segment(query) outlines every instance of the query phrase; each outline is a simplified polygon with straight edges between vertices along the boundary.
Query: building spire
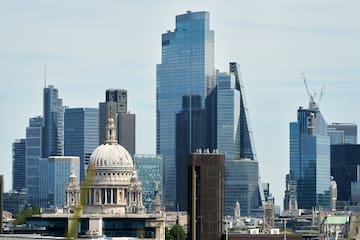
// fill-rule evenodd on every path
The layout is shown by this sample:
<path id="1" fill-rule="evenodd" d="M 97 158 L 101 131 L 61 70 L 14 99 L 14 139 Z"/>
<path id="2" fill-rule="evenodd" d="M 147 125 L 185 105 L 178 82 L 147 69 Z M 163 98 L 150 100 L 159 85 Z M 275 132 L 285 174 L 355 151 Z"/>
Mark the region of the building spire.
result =
<path id="1" fill-rule="evenodd" d="M 105 144 L 115 144 L 117 143 L 116 128 L 114 123 L 114 119 L 112 117 L 112 110 L 110 109 L 109 117 L 108 118 L 106 130 L 107 132 L 106 137 Z"/>

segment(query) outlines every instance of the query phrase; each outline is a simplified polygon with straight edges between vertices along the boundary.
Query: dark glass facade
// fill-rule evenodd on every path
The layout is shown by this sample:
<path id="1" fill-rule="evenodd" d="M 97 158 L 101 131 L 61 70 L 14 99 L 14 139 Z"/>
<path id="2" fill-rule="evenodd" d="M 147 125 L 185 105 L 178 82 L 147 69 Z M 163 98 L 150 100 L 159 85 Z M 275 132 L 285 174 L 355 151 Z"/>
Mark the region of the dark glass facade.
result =
<path id="1" fill-rule="evenodd" d="M 62 105 L 62 100 L 58 96 L 58 89 L 54 88 L 54 86 L 50 85 L 43 89 L 43 113 L 44 121 L 43 142 L 42 157 L 54 156 L 63 155 L 63 150 L 64 138 L 63 134 L 64 128 L 64 108 Z"/>
<path id="2" fill-rule="evenodd" d="M 142 185 L 142 191 L 143 203 L 145 208 L 149 213 L 152 209 L 152 204 L 155 198 L 155 182 L 157 182 L 158 186 L 159 193 L 161 201 L 163 201 L 163 161 L 162 156 L 158 155 L 140 154 L 134 154 L 134 162 L 136 166 L 136 170 L 140 181 Z"/>
<path id="3" fill-rule="evenodd" d="M 25 184 L 28 191 L 28 203 L 33 206 L 40 206 L 39 197 L 39 193 L 40 169 L 39 160 L 41 157 L 42 152 L 43 134 L 43 117 L 35 117 L 29 119 L 29 125 L 26 129 L 26 138 L 25 142 L 26 146 L 25 151 Z"/>
<path id="4" fill-rule="evenodd" d="M 206 110 L 201 108 L 201 97 L 198 95 L 183 96 L 182 111 L 176 114 L 176 190 L 176 202 L 179 206 L 179 211 L 187 211 L 188 207 L 187 205 L 188 201 L 188 184 L 187 180 L 188 166 L 188 160 L 189 154 L 194 152 L 198 149 L 208 149 L 207 136 Z"/>
<path id="5" fill-rule="evenodd" d="M 67 108 L 65 111 L 64 138 L 64 152 L 66 156 L 80 156 L 80 179 L 82 182 L 85 178 L 86 167 L 90 158 L 91 154 L 95 148 L 99 145 L 99 112 L 97 108 Z"/>
<path id="6" fill-rule="evenodd" d="M 204 108 L 208 98 L 215 88 L 214 47 L 214 33 L 209 26 L 209 12 L 186 12 L 188 13 L 176 16 L 176 30 L 162 34 L 162 55 L 161 64 L 157 64 L 156 99 L 156 114 L 157 118 L 156 135 L 156 152 L 164 157 L 165 197 L 165 205 L 170 209 L 175 209 L 176 194 L 175 190 L 176 186 L 176 114 L 182 110 L 182 97 L 185 95 L 200 95 L 202 102 L 201 107 Z"/>
<path id="7" fill-rule="evenodd" d="M 20 191 L 24 188 L 26 187 L 25 184 L 25 139 L 18 139 L 13 143 L 12 148 L 13 161 L 12 164 L 12 182 L 13 186 L 12 187 L 13 191 Z"/>
<path id="8" fill-rule="evenodd" d="M 24 209 L 27 203 L 27 192 L 8 192 L 3 194 L 3 209 L 6 211 L 10 212 L 15 216 L 23 209 Z"/>
<path id="9" fill-rule="evenodd" d="M 342 144 L 338 145 L 331 145 L 331 176 L 333 176 L 337 184 L 337 201 L 351 201 L 351 182 L 355 182 L 357 179 L 357 165 L 360 165 L 360 145 L 354 144 Z"/>
<path id="10" fill-rule="evenodd" d="M 297 191 L 297 198 L 298 208 L 306 209 L 310 209 L 315 206 L 320 206 L 325 208 L 329 208 L 330 200 L 329 192 L 330 190 L 330 139 L 327 135 L 327 125 L 318 108 L 308 109 L 298 108 L 297 121 L 290 123 L 290 177 L 296 181 Z"/>
<path id="11" fill-rule="evenodd" d="M 241 211 L 242 216 L 248 216 L 252 215 L 252 212 L 259 207 L 261 203 L 259 191 L 259 174 L 258 176 L 259 169 L 258 162 L 253 160 L 245 159 L 239 160 L 225 160 L 225 215 L 233 215 L 234 209 L 235 204 L 237 199 L 239 200 Z"/>

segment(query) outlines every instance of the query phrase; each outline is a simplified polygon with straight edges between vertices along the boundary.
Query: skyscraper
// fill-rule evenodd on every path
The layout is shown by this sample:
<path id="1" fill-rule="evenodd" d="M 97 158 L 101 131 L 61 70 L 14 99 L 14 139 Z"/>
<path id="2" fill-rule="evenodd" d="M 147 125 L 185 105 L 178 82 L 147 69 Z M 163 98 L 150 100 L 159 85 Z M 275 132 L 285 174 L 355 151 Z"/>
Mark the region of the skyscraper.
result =
<path id="1" fill-rule="evenodd" d="M 141 181 L 143 194 L 142 192 L 143 202 L 144 206 L 148 213 L 154 210 L 155 190 L 155 186 L 157 185 L 161 202 L 163 202 L 163 161 L 162 157 L 158 155 L 142 154 L 134 154 L 134 162 L 139 179 Z"/>
<path id="2" fill-rule="evenodd" d="M 331 176 L 333 176 L 338 188 L 337 197 L 338 202 L 342 203 L 351 202 L 351 183 L 357 181 L 357 168 L 360 164 L 360 145 L 356 144 L 339 144 L 335 145 L 331 145 Z"/>
<path id="3" fill-rule="evenodd" d="M 262 204 L 265 199 L 262 189 L 262 184 L 259 180 L 259 167 L 254 148 L 248 110 L 246 103 L 244 87 L 239 65 L 235 62 L 231 62 L 229 68 L 229 73 L 218 73 L 217 78 L 217 146 L 220 153 L 225 154 L 225 215 L 231 215 L 237 199 L 239 199 L 241 211 L 245 215 L 249 215 Z"/>
<path id="4" fill-rule="evenodd" d="M 188 183 L 187 179 L 188 165 L 188 160 L 189 154 L 194 152 L 198 149 L 204 149 L 208 148 L 207 139 L 207 132 L 206 113 L 205 109 L 201 108 L 201 97 L 198 95 L 183 96 L 182 110 L 176 114 L 176 196 L 176 200 L 180 211 L 187 211 L 188 207 Z"/>
<path id="5" fill-rule="evenodd" d="M 176 194 L 175 192 L 176 184 L 176 165 L 175 161 L 176 155 L 175 149 L 176 119 L 176 113 L 182 110 L 182 96 L 195 94 L 201 96 L 201 107 L 204 108 L 206 104 L 208 96 L 213 92 L 215 85 L 214 52 L 214 33 L 209 26 L 209 12 L 189 12 L 176 16 L 176 27 L 174 31 L 168 31 L 162 35 L 162 63 L 157 65 L 157 75 L 156 114 L 157 118 L 156 135 L 156 153 L 162 155 L 164 159 L 165 186 L 164 190 L 165 196 L 165 206 L 175 209 Z"/>
<path id="6" fill-rule="evenodd" d="M 92 152 L 99 144 L 99 112 L 97 108 L 67 108 L 65 111 L 64 136 L 64 152 L 66 156 L 80 156 L 80 179 L 82 182 L 85 178 L 85 171 Z M 67 175 L 66 180 L 69 179 Z"/>
<path id="7" fill-rule="evenodd" d="M 68 180 L 72 172 L 72 168 L 76 176 L 79 176 L 80 170 L 80 161 L 79 157 L 71 156 L 53 156 L 48 158 L 48 187 L 50 203 L 52 206 L 62 208 L 66 200 L 65 195 L 65 191 Z M 79 178 L 77 181 L 79 182 Z"/>
<path id="8" fill-rule="evenodd" d="M 44 120 L 43 145 L 44 143 L 42 157 L 55 156 L 59 155 L 63 155 L 63 138 L 64 112 L 64 108 L 62 104 L 62 100 L 58 96 L 58 90 L 52 85 L 47 86 L 49 87 L 44 88 L 43 95 L 43 114 Z"/>
<path id="9" fill-rule="evenodd" d="M 131 113 L 121 113 L 121 112 L 117 114 L 117 132 L 118 140 L 119 144 L 125 147 L 133 157 L 134 153 L 135 155 L 135 142 L 136 136 L 135 138 L 136 127 L 135 122 L 136 124 L 136 115 Z"/>
<path id="10" fill-rule="evenodd" d="M 40 116 L 32 118 L 29 119 L 29 125 L 26 129 L 25 152 L 25 184 L 28 191 L 28 203 L 34 206 L 39 206 L 39 176 L 40 174 L 39 167 L 40 169 L 39 160 L 41 158 L 42 150 L 42 146 L 43 138 L 42 140 L 43 132 L 43 118 Z"/>
<path id="11" fill-rule="evenodd" d="M 127 107 L 127 90 L 123 89 L 107 89 L 106 92 L 105 102 L 99 103 L 99 144 L 103 143 L 105 140 L 105 132 L 108 117 L 111 113 L 112 118 L 114 119 L 117 130 L 118 143 L 125 147 L 131 155 L 135 155 L 135 126 L 136 118 L 135 114 L 128 112 Z"/>
<path id="12" fill-rule="evenodd" d="M 309 109 L 299 108 L 297 112 L 297 122 L 290 122 L 290 178 L 296 181 L 297 200 L 298 208 L 305 209 L 310 209 L 315 206 L 321 206 L 325 208 L 329 208 L 330 200 L 329 192 L 330 190 L 330 139 L 327 134 L 327 125 L 317 105 L 311 96 L 311 99 Z"/>
<path id="13" fill-rule="evenodd" d="M 20 192 L 24 187 L 25 189 L 25 139 L 16 139 L 12 146 L 13 161 L 12 164 L 12 177 L 13 181 L 12 182 L 13 186 L 12 187 L 13 191 L 16 191 Z"/>
<path id="14" fill-rule="evenodd" d="M 357 124 L 353 123 L 333 123 L 328 125 L 328 135 L 330 136 L 331 144 L 357 144 Z"/>

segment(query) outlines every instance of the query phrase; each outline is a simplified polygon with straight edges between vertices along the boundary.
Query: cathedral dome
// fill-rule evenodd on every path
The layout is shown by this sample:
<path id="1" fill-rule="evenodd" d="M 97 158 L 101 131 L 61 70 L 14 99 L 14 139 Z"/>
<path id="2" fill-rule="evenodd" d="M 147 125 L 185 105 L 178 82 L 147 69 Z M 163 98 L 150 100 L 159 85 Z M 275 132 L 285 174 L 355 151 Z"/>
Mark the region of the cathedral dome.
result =
<path id="1" fill-rule="evenodd" d="M 133 170 L 133 162 L 131 156 L 127 150 L 117 142 L 116 131 L 113 118 L 108 118 L 106 139 L 105 143 L 97 147 L 93 152 L 90 157 L 89 166 L 97 168 L 110 168 L 114 169 L 118 168 Z"/>
<path id="2" fill-rule="evenodd" d="M 131 157 L 128 151 L 122 146 L 116 143 L 112 144 L 106 143 L 99 146 L 95 149 L 91 155 L 90 159 L 89 164 L 90 165 L 97 168 L 126 168 L 133 169 L 133 162 Z"/>

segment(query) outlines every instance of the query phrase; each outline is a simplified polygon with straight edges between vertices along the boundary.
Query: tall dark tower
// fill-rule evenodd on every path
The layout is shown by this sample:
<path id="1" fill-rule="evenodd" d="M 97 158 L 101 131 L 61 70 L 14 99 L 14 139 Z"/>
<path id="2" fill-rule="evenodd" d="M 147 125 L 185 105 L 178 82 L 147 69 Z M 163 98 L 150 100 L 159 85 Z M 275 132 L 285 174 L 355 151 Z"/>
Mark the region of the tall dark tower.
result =
<path id="1" fill-rule="evenodd" d="M 183 110 L 176 114 L 176 190 L 176 200 L 180 211 L 187 211 L 188 195 L 187 173 L 188 171 L 188 160 L 189 154 L 194 152 L 198 149 L 203 149 L 208 148 L 207 139 L 207 130 L 206 113 L 205 109 L 201 108 L 201 97 L 198 95 L 183 96 Z"/>
<path id="2" fill-rule="evenodd" d="M 135 155 L 135 131 L 136 115 L 128 112 L 127 105 L 127 90 L 123 89 L 107 89 L 106 92 L 106 102 L 99 103 L 99 144 L 104 143 L 105 139 L 105 130 L 108 118 L 110 114 L 114 120 L 117 127 L 117 131 L 118 143 L 123 146 L 128 150 L 131 155 Z"/>
<path id="3" fill-rule="evenodd" d="M 63 134 L 64 120 L 64 108 L 62 104 L 62 100 L 58 96 L 58 89 L 54 88 L 54 86 L 50 85 L 44 88 L 43 93 L 43 113 L 44 121 L 43 128 L 44 126 L 43 137 L 43 149 L 42 157 L 55 156 L 59 156 L 63 155 L 63 146 L 64 138 Z"/>
<path id="4" fill-rule="evenodd" d="M 12 185 L 13 183 L 12 190 L 15 191 L 20 192 L 26 187 L 25 184 L 25 139 L 16 139 L 12 146 L 13 155 L 12 172 L 12 179 L 13 177 Z"/>
<path id="5" fill-rule="evenodd" d="M 224 205 L 224 155 L 215 153 L 195 153 L 190 155 L 189 160 L 189 209 L 188 216 L 190 217 L 189 230 L 189 239 L 196 240 L 216 240 L 221 239 L 221 235 L 223 231 Z"/>

